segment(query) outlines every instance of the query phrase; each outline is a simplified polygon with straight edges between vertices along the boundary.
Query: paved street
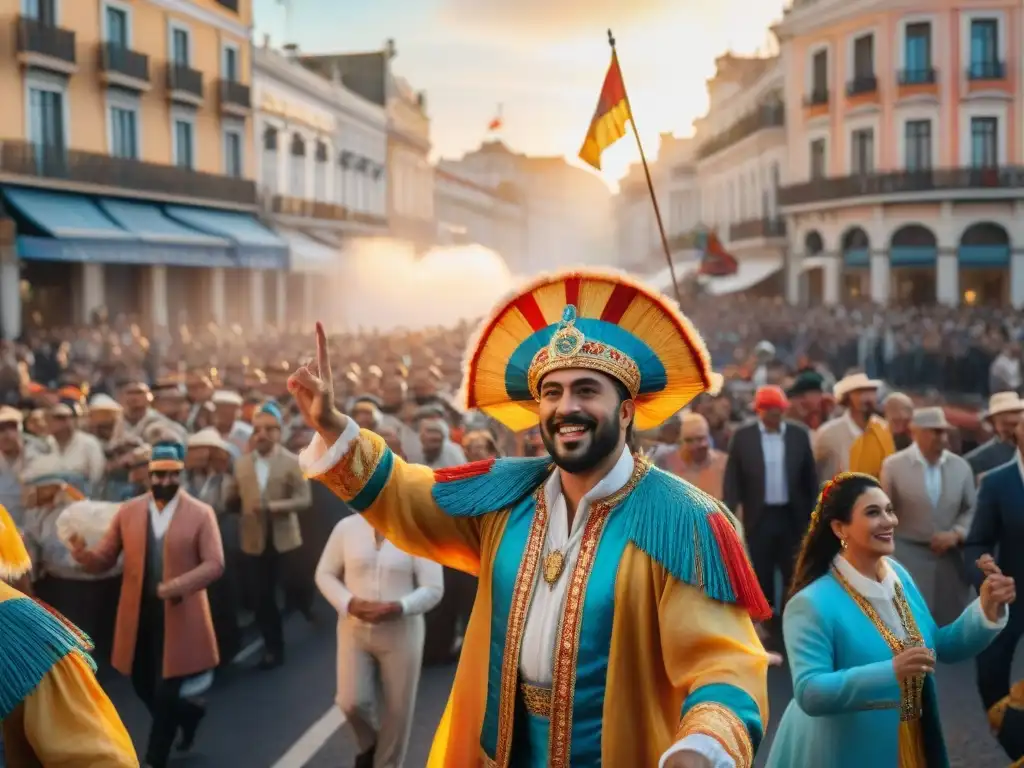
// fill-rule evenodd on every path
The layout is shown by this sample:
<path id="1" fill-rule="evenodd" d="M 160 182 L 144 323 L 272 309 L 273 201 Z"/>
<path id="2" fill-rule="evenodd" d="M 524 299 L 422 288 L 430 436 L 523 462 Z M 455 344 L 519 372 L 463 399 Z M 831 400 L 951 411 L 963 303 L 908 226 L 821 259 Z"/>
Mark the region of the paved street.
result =
<path id="1" fill-rule="evenodd" d="M 268 673 L 247 668 L 258 659 L 258 654 L 227 672 L 211 693 L 209 710 L 193 754 L 175 759 L 173 765 L 182 768 L 221 768 L 240 766 L 251 768 L 348 768 L 355 753 L 345 729 L 335 730 L 339 718 L 331 712 L 334 689 L 334 623 L 327 622 L 313 628 L 295 616 L 288 624 L 287 639 L 289 656 L 285 667 Z M 972 664 L 940 668 L 938 674 L 944 726 L 953 768 L 1005 768 L 1008 762 L 990 737 L 974 688 Z M 425 764 L 433 731 L 442 713 L 454 672 L 454 666 L 425 669 L 420 687 L 418 709 L 407 767 L 418 768 Z M 149 718 L 135 699 L 127 682 L 116 678 L 106 685 L 141 753 L 143 749 Z M 792 694 L 787 671 L 772 670 L 770 681 L 773 726 Z M 762 764 L 770 743 L 771 729 L 758 764 Z"/>

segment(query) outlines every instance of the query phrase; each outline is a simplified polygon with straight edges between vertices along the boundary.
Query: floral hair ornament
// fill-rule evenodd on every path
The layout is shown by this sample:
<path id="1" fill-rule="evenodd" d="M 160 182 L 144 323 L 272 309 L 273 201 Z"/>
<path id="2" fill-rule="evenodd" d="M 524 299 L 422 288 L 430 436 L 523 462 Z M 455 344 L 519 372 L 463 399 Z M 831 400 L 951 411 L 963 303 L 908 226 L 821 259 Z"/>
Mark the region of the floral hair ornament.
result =
<path id="1" fill-rule="evenodd" d="M 820 492 L 814 509 L 811 515 L 811 528 L 816 527 L 820 520 L 821 513 L 828 499 L 836 487 L 846 481 L 857 477 L 875 480 L 873 476 L 863 473 L 846 471 L 837 474 L 824 484 Z"/>

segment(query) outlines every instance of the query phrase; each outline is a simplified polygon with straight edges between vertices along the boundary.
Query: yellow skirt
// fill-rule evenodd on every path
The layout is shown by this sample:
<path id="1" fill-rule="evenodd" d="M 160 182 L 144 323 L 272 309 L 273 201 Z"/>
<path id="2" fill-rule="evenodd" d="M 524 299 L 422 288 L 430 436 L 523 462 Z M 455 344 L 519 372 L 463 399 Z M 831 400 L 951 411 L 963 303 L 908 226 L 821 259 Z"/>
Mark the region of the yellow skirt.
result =
<path id="1" fill-rule="evenodd" d="M 922 728 L 920 719 L 910 721 L 901 721 L 899 725 L 898 747 L 899 755 L 898 768 L 927 768 L 927 761 Z"/>

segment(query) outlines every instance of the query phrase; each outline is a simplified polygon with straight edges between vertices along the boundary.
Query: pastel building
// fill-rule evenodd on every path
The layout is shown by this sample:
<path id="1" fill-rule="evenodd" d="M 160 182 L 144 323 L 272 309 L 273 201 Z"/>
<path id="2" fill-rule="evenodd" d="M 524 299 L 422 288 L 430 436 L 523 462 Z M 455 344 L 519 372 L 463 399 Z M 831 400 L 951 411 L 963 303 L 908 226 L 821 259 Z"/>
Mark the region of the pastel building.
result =
<path id="1" fill-rule="evenodd" d="M 947 304 L 1003 302 L 1024 306 L 1024 155 L 1021 40 L 1024 9 L 1014 0 L 938 0 L 928 3 L 879 3 L 868 0 L 796 0 L 775 28 L 784 80 L 787 163 L 777 201 L 789 238 L 786 290 L 790 302 L 829 303 L 866 298 L 881 302 L 940 303 Z"/>

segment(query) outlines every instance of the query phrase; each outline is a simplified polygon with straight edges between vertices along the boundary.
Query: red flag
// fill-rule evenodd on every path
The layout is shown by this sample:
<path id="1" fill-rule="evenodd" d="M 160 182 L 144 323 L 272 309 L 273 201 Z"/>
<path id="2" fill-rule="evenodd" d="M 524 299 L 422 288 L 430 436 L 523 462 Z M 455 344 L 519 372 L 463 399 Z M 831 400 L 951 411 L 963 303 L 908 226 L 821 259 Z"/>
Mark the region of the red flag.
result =
<path id="1" fill-rule="evenodd" d="M 494 132 L 500 130 L 503 124 L 501 117 L 496 117 L 492 119 L 488 125 L 488 132 Z"/>
<path id="2" fill-rule="evenodd" d="M 630 118 L 630 113 L 627 96 L 617 57 L 613 50 L 611 63 L 607 72 L 599 98 L 598 104 L 579 154 L 579 158 L 599 171 L 601 168 L 601 155 L 605 149 L 626 135 L 626 126 Z"/>
<path id="3" fill-rule="evenodd" d="M 705 240 L 699 273 L 705 275 L 716 277 L 722 277 L 734 274 L 738 271 L 738 262 L 723 246 L 716 233 L 710 232 L 705 235 Z"/>

